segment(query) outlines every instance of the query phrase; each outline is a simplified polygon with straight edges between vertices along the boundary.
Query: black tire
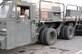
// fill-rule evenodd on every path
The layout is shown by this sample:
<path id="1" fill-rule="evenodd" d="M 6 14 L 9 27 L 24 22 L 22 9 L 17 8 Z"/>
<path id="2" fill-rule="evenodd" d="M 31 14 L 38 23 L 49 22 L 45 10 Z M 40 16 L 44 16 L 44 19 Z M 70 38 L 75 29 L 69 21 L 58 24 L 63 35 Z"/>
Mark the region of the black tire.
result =
<path id="1" fill-rule="evenodd" d="M 79 29 L 82 30 L 82 25 L 79 25 Z"/>
<path id="2" fill-rule="evenodd" d="M 39 33 L 39 37 L 38 38 L 40 43 L 42 43 L 42 33 L 44 29 L 45 28 L 41 28 Z"/>
<path id="3" fill-rule="evenodd" d="M 64 33 L 64 38 L 68 40 L 72 39 L 74 36 L 74 28 L 71 26 L 66 26 Z"/>
<path id="4" fill-rule="evenodd" d="M 78 30 L 77 32 L 76 30 L 76 35 L 81 36 L 82 36 L 82 25 L 78 25 L 76 28 L 78 27 L 77 31 Z"/>
<path id="5" fill-rule="evenodd" d="M 55 29 L 51 28 L 46 28 L 45 31 L 43 38 L 43 40 L 44 44 L 48 45 L 52 45 L 56 42 L 57 38 L 57 31 Z"/>
<path id="6" fill-rule="evenodd" d="M 82 36 L 82 25 L 80 25 L 79 28 L 80 32 L 79 33 L 80 36 Z"/>
<path id="7" fill-rule="evenodd" d="M 42 30 L 44 31 L 41 32 L 40 40 L 41 38 L 41 43 L 45 44 L 44 39 L 45 32 L 50 28 L 46 28 Z"/>
<path id="8" fill-rule="evenodd" d="M 77 31 L 81 29 L 79 29 L 80 25 L 77 25 L 75 29 L 75 36 L 79 35 L 79 31 Z"/>
<path id="9" fill-rule="evenodd" d="M 64 39 L 64 33 L 66 26 L 62 26 L 61 28 L 59 37 L 60 39 Z"/>
<path id="10" fill-rule="evenodd" d="M 74 24 L 72 23 L 67 24 L 70 26 L 74 26 Z"/>

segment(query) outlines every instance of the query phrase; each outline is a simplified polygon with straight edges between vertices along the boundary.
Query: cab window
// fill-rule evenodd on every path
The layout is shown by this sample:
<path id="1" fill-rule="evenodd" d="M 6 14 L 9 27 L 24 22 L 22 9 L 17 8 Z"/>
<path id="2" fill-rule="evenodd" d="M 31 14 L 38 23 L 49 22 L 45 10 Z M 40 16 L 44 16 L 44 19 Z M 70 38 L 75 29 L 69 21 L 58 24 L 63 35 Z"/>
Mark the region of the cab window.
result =
<path id="1" fill-rule="evenodd" d="M 30 20 L 30 7 L 24 6 L 17 6 L 17 11 L 20 16 L 22 16 L 26 14 L 27 14 L 27 15 Z"/>

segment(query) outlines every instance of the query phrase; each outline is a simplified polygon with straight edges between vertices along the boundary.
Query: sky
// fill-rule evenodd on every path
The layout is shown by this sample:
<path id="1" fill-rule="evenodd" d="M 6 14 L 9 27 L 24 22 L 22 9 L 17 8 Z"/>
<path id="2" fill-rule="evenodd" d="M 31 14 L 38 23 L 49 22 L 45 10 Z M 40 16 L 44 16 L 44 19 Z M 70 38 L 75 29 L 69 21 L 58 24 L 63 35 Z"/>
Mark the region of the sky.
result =
<path id="1" fill-rule="evenodd" d="M 59 0 L 61 2 L 59 3 L 64 3 L 65 5 L 70 4 L 75 5 L 82 6 L 82 0 Z M 38 3 L 39 0 L 28 0 L 29 1 L 33 2 Z M 52 1 L 57 2 L 58 0 L 49 0 L 47 1 Z M 71 5 L 72 9 L 76 9 L 77 8 L 72 6 Z M 26 0 L 26 1 L 27 1 L 27 0 Z"/>
<path id="2" fill-rule="evenodd" d="M 60 2 L 66 4 L 64 5 L 70 4 L 75 5 L 82 6 L 82 0 L 60 0 Z M 34 3 L 38 3 L 39 0 L 25 0 L 26 1 L 33 2 Z M 57 2 L 59 0 L 49 0 L 47 1 L 52 1 Z M 71 7 L 74 9 L 76 7 Z M 1 3 L 3 1 L 1 0 L 0 0 Z M 24 1 L 24 0 L 23 0 L 23 1 Z"/>
<path id="3" fill-rule="evenodd" d="M 61 0 L 59 1 L 65 4 L 71 4 L 75 5 L 82 6 L 82 0 Z"/>
<path id="4" fill-rule="evenodd" d="M 68 4 L 72 4 L 82 6 L 82 0 L 60 0 L 61 3 Z M 39 0 L 26 0 L 24 1 L 29 1 L 33 2 L 38 3 Z M 57 1 L 55 0 L 48 0 L 51 1 Z M 1 0 L 0 0 L 1 3 L 3 1 Z"/>
<path id="5" fill-rule="evenodd" d="M 82 6 L 82 0 L 60 0 L 61 3 L 67 4 L 71 4 L 75 5 Z M 40 0 L 28 0 L 28 1 L 37 2 Z M 48 0 L 51 1 L 57 1 L 55 0 Z M 26 1 L 27 1 L 27 0 L 26 0 Z"/>
<path id="6" fill-rule="evenodd" d="M 70 4 L 75 5 L 82 6 L 82 0 L 59 0 L 62 4 L 63 2 L 65 5 Z M 38 3 L 39 0 L 29 0 L 36 3 Z M 51 1 L 57 2 L 58 0 L 48 0 Z M 76 9 L 77 8 L 72 6 L 71 10 L 72 9 Z"/>

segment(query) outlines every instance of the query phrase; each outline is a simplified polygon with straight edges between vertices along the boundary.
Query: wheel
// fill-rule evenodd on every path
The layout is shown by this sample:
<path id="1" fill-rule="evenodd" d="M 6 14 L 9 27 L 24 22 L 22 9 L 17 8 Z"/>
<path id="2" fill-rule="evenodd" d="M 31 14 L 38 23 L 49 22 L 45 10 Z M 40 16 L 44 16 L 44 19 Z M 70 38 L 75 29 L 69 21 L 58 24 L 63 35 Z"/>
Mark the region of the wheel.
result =
<path id="1" fill-rule="evenodd" d="M 44 40 L 44 36 L 45 32 L 50 28 L 46 28 L 41 31 L 40 39 L 42 44 L 45 44 Z"/>
<path id="2" fill-rule="evenodd" d="M 82 25 L 79 25 L 79 29 L 82 30 Z"/>
<path id="3" fill-rule="evenodd" d="M 40 43 L 42 43 L 42 40 L 44 39 L 42 39 L 44 28 L 41 28 L 39 33 L 39 37 L 38 38 Z"/>
<path id="4" fill-rule="evenodd" d="M 75 28 L 75 36 L 79 35 L 79 31 L 77 31 L 81 29 L 79 29 L 80 25 L 77 25 Z"/>
<path id="5" fill-rule="evenodd" d="M 77 25 L 76 28 L 75 35 L 78 36 L 82 36 L 82 25 Z"/>
<path id="6" fill-rule="evenodd" d="M 78 31 L 76 32 L 78 36 L 79 34 L 81 37 L 82 33 L 82 25 L 78 25 Z"/>
<path id="7" fill-rule="evenodd" d="M 62 39 L 64 39 L 64 31 L 66 27 L 67 26 L 62 26 L 60 32 L 59 38 Z"/>
<path id="8" fill-rule="evenodd" d="M 51 28 L 47 28 L 43 31 L 45 31 L 43 35 L 43 40 L 44 44 L 48 45 L 52 45 L 56 42 L 57 38 L 57 31 L 55 29 Z"/>
<path id="9" fill-rule="evenodd" d="M 67 24 L 70 26 L 74 26 L 74 24 L 72 23 Z"/>
<path id="10" fill-rule="evenodd" d="M 66 26 L 65 30 L 64 31 L 64 38 L 68 40 L 72 39 L 74 36 L 74 28 L 71 26 Z"/>

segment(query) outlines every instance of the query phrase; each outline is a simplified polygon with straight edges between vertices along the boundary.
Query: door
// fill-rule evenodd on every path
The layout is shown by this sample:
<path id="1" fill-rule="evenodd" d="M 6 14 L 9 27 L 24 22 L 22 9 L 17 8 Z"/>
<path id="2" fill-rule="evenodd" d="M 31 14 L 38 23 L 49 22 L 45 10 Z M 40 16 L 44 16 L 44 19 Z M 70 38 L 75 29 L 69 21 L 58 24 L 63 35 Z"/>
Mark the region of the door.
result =
<path id="1" fill-rule="evenodd" d="M 15 22 L 15 29 L 16 27 L 15 32 L 15 38 L 16 40 L 15 39 L 16 45 L 17 46 L 21 46 L 25 45 L 30 44 L 32 43 L 31 38 L 32 37 L 31 34 L 31 26 L 30 13 L 30 7 L 26 6 L 18 6 L 17 9 L 18 13 L 17 11 L 18 17 L 17 18 L 17 22 Z"/>

